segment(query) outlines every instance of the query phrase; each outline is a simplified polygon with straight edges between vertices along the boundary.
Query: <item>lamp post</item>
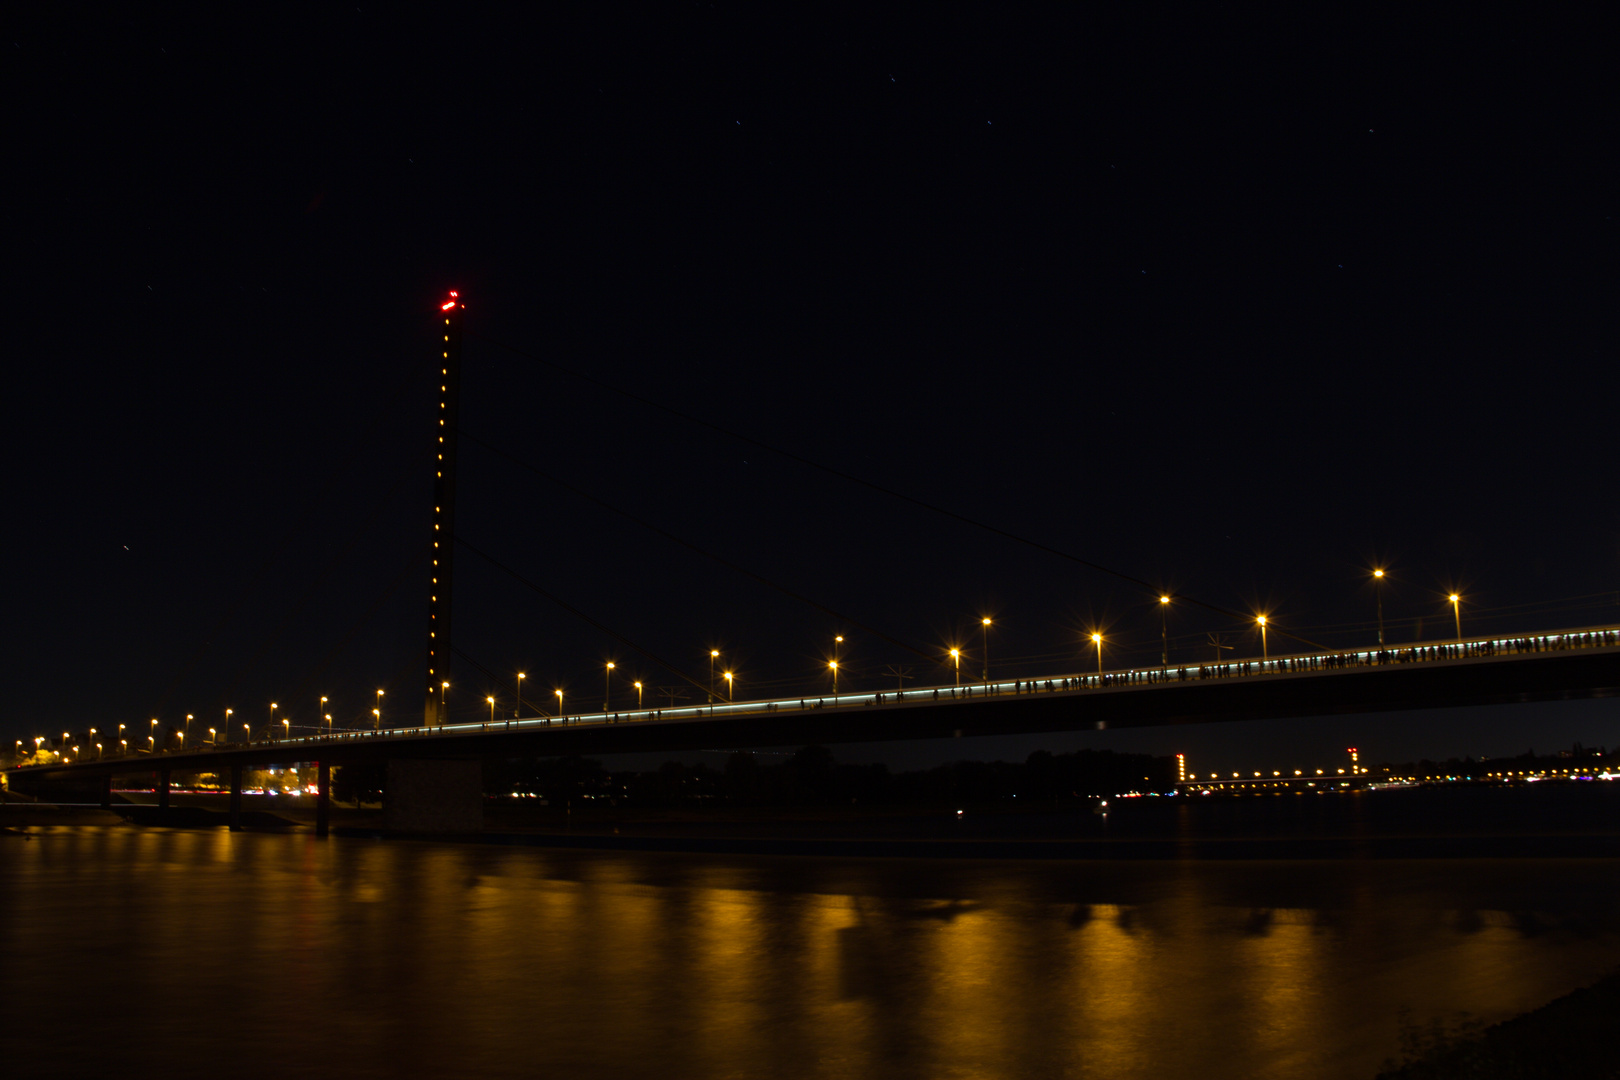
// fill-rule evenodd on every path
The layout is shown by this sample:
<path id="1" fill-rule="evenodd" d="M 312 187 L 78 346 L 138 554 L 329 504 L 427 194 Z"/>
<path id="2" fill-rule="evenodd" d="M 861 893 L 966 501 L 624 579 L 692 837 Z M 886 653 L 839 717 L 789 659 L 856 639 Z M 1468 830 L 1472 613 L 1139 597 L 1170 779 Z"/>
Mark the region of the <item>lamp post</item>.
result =
<path id="1" fill-rule="evenodd" d="M 228 708 L 225 711 L 225 727 L 227 734 L 227 739 L 229 736 L 230 719 L 234 711 Z M 122 724 L 120 727 L 120 733 L 122 730 Z"/>
<path id="2" fill-rule="evenodd" d="M 1260 628 L 1262 639 L 1263 662 L 1268 661 L 1269 657 L 1267 643 L 1267 617 L 1263 615 L 1257 617 L 1257 622 Z"/>
<path id="3" fill-rule="evenodd" d="M 516 673 L 517 687 L 517 702 L 514 714 L 514 719 L 520 719 L 523 702 L 521 693 L 523 681 L 526 677 L 525 673 L 519 672 Z"/>
<path id="4" fill-rule="evenodd" d="M 209 742 L 217 746 L 218 745 L 217 734 L 217 729 L 211 727 L 209 728 L 210 738 Z"/>
<path id="5" fill-rule="evenodd" d="M 1460 626 L 1460 595 L 1456 593 L 1449 594 L 1448 599 L 1453 608 L 1456 631 L 1456 638 L 1460 642 L 1462 638 Z"/>
<path id="6" fill-rule="evenodd" d="M 715 699 L 714 687 L 715 671 L 715 663 L 719 654 L 718 650 L 710 649 L 710 656 L 709 687 L 709 700 L 712 705 Z"/>
<path id="7" fill-rule="evenodd" d="M 438 721 L 441 726 L 447 721 L 447 710 L 446 697 L 448 688 L 450 684 L 448 680 L 441 681 L 441 697 L 440 708 L 438 716 Z"/>
<path id="8" fill-rule="evenodd" d="M 563 714 L 563 703 L 564 695 L 562 689 L 555 689 L 554 693 L 557 699 L 558 717 L 561 721 Z"/>
<path id="9" fill-rule="evenodd" d="M 290 720 L 285 718 L 284 718 L 282 722 L 284 726 L 284 741 L 290 741 Z"/>
<path id="10" fill-rule="evenodd" d="M 328 725 L 328 732 L 329 738 L 334 732 L 334 726 L 332 714 L 325 714 L 324 718 Z"/>
<path id="11" fill-rule="evenodd" d="M 374 732 L 380 732 L 380 709 L 374 707 L 373 711 L 374 717 Z"/>
<path id="12" fill-rule="evenodd" d="M 604 702 L 603 709 L 604 716 L 606 716 L 610 710 L 611 692 L 611 674 L 616 665 L 610 661 L 605 666 Z"/>
<path id="13" fill-rule="evenodd" d="M 1103 636 L 1099 633 L 1093 632 L 1090 637 L 1096 647 L 1098 674 L 1100 679 L 1103 673 L 1102 648 Z"/>
<path id="14" fill-rule="evenodd" d="M 249 723 L 244 723 L 244 745 L 251 745 L 251 728 Z"/>
<path id="15" fill-rule="evenodd" d="M 640 681 L 635 681 L 634 686 L 637 692 L 638 711 L 642 710 L 643 694 L 643 683 Z"/>
<path id="16" fill-rule="evenodd" d="M 838 695 L 838 661 L 834 660 L 829 662 L 829 666 L 832 672 L 835 703 L 836 707 Z"/>
<path id="17" fill-rule="evenodd" d="M 988 685 L 989 680 L 988 663 L 988 628 L 991 624 L 992 619 L 985 617 L 981 619 L 982 625 L 983 647 L 983 681 Z"/>
<path id="18" fill-rule="evenodd" d="M 183 735 L 189 735 L 189 724 L 193 718 L 193 714 L 186 714 Z"/>
<path id="19" fill-rule="evenodd" d="M 383 688 L 376 691 L 377 705 L 374 711 L 377 718 L 377 726 L 380 731 L 380 709 L 383 702 L 384 692 Z"/>
<path id="20" fill-rule="evenodd" d="M 731 671 L 723 672 L 723 676 L 726 680 L 728 685 L 728 703 L 734 699 L 733 691 L 734 687 L 733 683 L 734 675 Z"/>
<path id="21" fill-rule="evenodd" d="M 1172 599 L 1167 595 L 1161 595 L 1159 599 L 1161 615 L 1161 666 L 1167 668 L 1168 661 L 1167 611 Z"/>
<path id="22" fill-rule="evenodd" d="M 273 734 L 274 712 L 277 707 L 276 703 L 270 703 L 269 709 L 270 711 L 270 725 L 267 731 L 267 739 L 273 739 Z"/>
<path id="23" fill-rule="evenodd" d="M 953 660 L 955 676 L 955 685 L 960 688 L 960 650 L 956 648 L 951 648 L 949 654 Z"/>
<path id="24" fill-rule="evenodd" d="M 495 722 L 495 715 L 496 701 L 495 697 L 491 695 L 486 698 L 490 706 L 490 722 L 492 728 Z"/>
<path id="25" fill-rule="evenodd" d="M 319 720 L 323 718 L 330 720 L 325 714 L 325 706 L 329 699 L 328 697 L 323 695 L 320 699 L 319 707 L 317 713 L 317 735 Z"/>
<path id="26" fill-rule="evenodd" d="M 1373 575 L 1375 591 L 1378 635 L 1377 639 L 1379 646 L 1383 647 L 1385 643 L 1385 638 L 1382 605 L 1382 587 L 1386 572 L 1381 568 L 1374 568 Z"/>

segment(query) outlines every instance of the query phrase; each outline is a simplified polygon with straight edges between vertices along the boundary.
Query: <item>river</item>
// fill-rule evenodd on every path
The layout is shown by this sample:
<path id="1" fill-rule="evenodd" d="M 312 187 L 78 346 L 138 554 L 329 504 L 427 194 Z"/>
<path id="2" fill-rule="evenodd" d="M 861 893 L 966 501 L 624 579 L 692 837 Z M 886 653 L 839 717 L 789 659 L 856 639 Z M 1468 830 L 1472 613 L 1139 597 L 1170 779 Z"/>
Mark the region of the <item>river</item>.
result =
<path id="1" fill-rule="evenodd" d="M 1599 856 L 1448 857 L 1445 827 L 1389 811 L 1383 829 L 1426 839 L 1424 850 L 1309 858 L 1305 800 L 1223 804 L 1211 823 L 1249 815 L 1248 833 L 1287 832 L 1286 857 L 1138 857 L 1063 859 L 878 858 L 599 850 L 117 826 L 51 826 L 0 837 L 0 951 L 11 1062 L 19 1075 L 281 1076 L 714 1077 L 1372 1077 L 1408 1035 L 1433 1023 L 1494 1022 L 1539 1006 L 1620 966 L 1620 862 L 1613 857 L 1620 783 L 1577 792 L 1469 794 L 1482 808 L 1518 798 L 1520 835 L 1590 836 Z"/>

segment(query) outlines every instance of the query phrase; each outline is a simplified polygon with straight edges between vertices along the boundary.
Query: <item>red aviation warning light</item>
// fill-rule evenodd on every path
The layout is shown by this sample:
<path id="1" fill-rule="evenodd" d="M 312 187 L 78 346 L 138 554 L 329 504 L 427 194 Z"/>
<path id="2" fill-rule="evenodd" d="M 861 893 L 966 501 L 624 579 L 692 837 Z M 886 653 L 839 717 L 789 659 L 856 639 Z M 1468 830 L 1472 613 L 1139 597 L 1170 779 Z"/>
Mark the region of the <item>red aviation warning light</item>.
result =
<path id="1" fill-rule="evenodd" d="M 461 305 L 459 301 L 459 293 L 453 290 L 448 293 L 450 299 L 440 305 L 440 311 L 449 311 Z"/>

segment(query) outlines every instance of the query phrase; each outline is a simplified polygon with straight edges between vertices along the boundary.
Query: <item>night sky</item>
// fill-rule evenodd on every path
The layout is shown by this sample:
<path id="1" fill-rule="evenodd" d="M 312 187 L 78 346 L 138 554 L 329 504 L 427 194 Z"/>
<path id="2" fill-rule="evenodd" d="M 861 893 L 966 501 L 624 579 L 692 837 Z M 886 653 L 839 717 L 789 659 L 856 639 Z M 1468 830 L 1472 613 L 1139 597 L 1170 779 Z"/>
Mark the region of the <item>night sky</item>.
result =
<path id="1" fill-rule="evenodd" d="M 1384 606 L 1391 641 L 1449 636 L 1448 590 L 1463 592 L 1464 631 L 1620 623 L 1620 502 L 1615 491 L 1617 130 L 1612 73 L 1582 52 L 1597 26 L 1252 21 L 1092 6 L 1036 19 L 991 9 L 843 19 L 817 9 L 673 4 L 634 14 L 550 5 L 529 21 L 364 7 L 317 16 L 65 18 L 14 30 L 7 66 L 9 397 L 15 464 L 7 483 L 3 737 L 242 715 L 312 724 L 325 694 L 340 725 L 367 723 L 381 686 L 388 720 L 421 718 L 437 302 L 455 288 L 467 302 L 458 526 L 465 540 L 701 681 L 711 646 L 738 675 L 739 694 L 819 692 L 834 634 L 845 634 L 845 687 L 894 686 L 893 664 L 924 685 L 950 673 L 868 629 L 937 656 L 992 616 L 992 668 L 1008 676 L 1084 669 L 1093 627 L 1120 663 L 1158 658 L 1158 604 L 1129 583 L 837 477 L 809 461 L 1237 614 L 1259 612 L 1313 642 L 1365 645 L 1375 632 L 1370 567 L 1390 568 Z M 1366 761 L 1620 742 L 1620 708 L 1596 703 L 837 750 L 903 765 L 1086 745 L 1188 752 L 1212 767 L 1277 767 L 1359 741 Z M 491 673 L 528 672 L 525 698 L 600 702 L 602 662 L 657 687 L 681 682 L 464 550 L 457 561 L 456 646 Z M 1260 647 L 1248 624 L 1178 600 L 1170 620 L 1172 658 L 1207 659 L 1214 630 L 1241 656 Z M 457 661 L 453 714 L 487 715 L 488 674 Z M 647 529 L 638 518 L 848 618 L 805 605 Z"/>

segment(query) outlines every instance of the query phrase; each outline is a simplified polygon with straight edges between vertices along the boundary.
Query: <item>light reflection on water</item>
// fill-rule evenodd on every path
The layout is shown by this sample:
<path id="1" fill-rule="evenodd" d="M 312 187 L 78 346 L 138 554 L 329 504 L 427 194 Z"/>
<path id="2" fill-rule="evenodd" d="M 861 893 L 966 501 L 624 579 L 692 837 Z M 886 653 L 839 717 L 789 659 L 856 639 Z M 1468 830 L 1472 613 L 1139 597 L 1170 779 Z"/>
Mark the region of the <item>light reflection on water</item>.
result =
<path id="1" fill-rule="evenodd" d="M 40 830 L 34 840 L 0 837 L 0 939 L 8 1029 L 29 1045 L 38 1073 L 163 1072 L 169 1075 L 441 1075 L 625 1077 L 1139 1077 L 1368 1077 L 1396 1050 L 1401 1007 L 1420 1021 L 1467 1012 L 1487 1023 L 1539 1005 L 1620 965 L 1620 885 L 1613 860 L 1154 861 L 1030 862 L 821 859 L 570 851 L 118 827 Z"/>

